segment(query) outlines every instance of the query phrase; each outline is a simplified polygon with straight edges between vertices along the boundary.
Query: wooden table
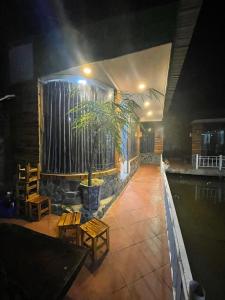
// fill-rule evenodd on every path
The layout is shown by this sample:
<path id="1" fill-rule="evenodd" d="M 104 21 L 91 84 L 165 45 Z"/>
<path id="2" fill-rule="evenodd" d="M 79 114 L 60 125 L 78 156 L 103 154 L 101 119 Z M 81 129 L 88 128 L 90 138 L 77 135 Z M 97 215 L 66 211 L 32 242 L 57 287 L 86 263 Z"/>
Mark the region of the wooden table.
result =
<path id="1" fill-rule="evenodd" d="M 1 238 L 0 253 L 0 299 L 10 299 L 4 295 L 13 293 L 18 296 L 16 299 L 31 300 L 55 300 L 63 299 L 80 270 L 88 253 L 87 249 L 69 244 L 62 240 L 45 235 L 17 225 L 0 223 L 0 234 Z"/>
<path id="2" fill-rule="evenodd" d="M 80 227 L 81 213 L 79 212 L 74 212 L 72 213 L 63 213 L 59 220 L 58 224 L 59 232 L 59 237 L 64 237 L 65 233 L 66 235 L 67 230 L 74 230 L 74 234 L 76 235 L 76 244 L 79 245 L 80 243 Z"/>

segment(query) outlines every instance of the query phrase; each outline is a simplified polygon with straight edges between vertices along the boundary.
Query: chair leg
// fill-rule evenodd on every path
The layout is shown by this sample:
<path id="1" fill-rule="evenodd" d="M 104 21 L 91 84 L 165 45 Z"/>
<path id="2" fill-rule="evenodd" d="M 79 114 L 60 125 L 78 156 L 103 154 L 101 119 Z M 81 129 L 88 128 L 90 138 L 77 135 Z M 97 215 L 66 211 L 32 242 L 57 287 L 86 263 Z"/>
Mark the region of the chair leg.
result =
<path id="1" fill-rule="evenodd" d="M 38 202 L 37 207 L 38 221 L 40 221 L 41 217 L 41 203 L 39 203 Z"/>
<path id="2" fill-rule="evenodd" d="M 81 239 L 80 240 L 81 246 L 84 246 L 84 233 L 85 232 L 81 231 Z"/>
<path id="3" fill-rule="evenodd" d="M 52 200 L 48 199 L 48 204 L 49 210 L 49 214 L 51 214 L 51 201 Z"/>
<path id="4" fill-rule="evenodd" d="M 109 227 L 106 231 L 106 241 L 107 251 L 111 250 L 110 249 L 110 242 L 109 231 Z"/>
<path id="5" fill-rule="evenodd" d="M 28 203 L 28 216 L 31 221 L 32 219 L 32 205 L 29 201 Z"/>
<path id="6" fill-rule="evenodd" d="M 80 246 L 81 244 L 80 238 L 81 236 L 80 227 L 78 226 L 76 226 L 76 245 Z"/>
<path id="7" fill-rule="evenodd" d="M 97 255 L 96 256 L 97 252 L 97 240 L 98 239 L 94 238 L 92 240 L 92 256 L 94 263 L 96 261 Z"/>

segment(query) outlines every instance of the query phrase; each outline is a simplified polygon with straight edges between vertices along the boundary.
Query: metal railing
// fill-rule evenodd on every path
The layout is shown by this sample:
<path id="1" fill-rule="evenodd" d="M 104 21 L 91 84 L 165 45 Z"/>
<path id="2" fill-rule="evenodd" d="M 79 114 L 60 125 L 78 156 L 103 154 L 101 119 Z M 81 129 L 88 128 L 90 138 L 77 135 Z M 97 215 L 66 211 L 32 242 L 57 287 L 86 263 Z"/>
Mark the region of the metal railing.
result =
<path id="1" fill-rule="evenodd" d="M 172 196 L 166 175 L 164 167 L 164 163 L 162 161 L 161 166 L 161 172 L 163 181 L 164 195 L 164 199 L 166 211 L 166 216 L 167 230 L 169 249 L 170 253 L 171 271 L 172 278 L 173 284 L 173 292 L 174 300 L 181 300 L 200 299 L 205 300 L 205 295 L 204 291 L 196 281 L 194 281 L 192 275 L 186 251 L 182 235 L 177 216 Z"/>
<path id="2" fill-rule="evenodd" d="M 192 156 L 192 164 L 195 169 L 202 168 L 218 168 L 221 172 L 222 168 L 225 168 L 225 156 L 220 155 L 218 156 L 204 156 L 197 154 Z"/>

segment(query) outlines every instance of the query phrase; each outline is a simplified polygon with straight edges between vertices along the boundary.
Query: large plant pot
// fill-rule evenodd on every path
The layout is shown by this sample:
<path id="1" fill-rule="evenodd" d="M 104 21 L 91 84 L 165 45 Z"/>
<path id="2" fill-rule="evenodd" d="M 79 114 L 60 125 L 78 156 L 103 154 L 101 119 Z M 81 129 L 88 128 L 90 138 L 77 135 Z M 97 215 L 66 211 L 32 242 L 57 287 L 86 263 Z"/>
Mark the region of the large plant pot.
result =
<path id="1" fill-rule="evenodd" d="M 99 208 L 100 200 L 101 185 L 95 186 L 89 186 L 81 184 L 82 194 L 82 199 L 84 208 L 88 210 L 96 210 Z"/>

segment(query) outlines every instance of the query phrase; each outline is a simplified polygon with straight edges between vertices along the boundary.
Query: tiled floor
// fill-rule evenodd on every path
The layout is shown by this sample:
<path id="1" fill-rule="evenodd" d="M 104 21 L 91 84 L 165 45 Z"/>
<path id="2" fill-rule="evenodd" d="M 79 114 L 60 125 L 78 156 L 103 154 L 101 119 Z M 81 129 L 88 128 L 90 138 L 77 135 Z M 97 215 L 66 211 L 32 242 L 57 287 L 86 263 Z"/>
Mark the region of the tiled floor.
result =
<path id="1" fill-rule="evenodd" d="M 77 299 L 82 300 L 109 300 L 113 299 L 118 300 L 142 300 L 144 299 L 153 300 L 157 299 L 162 300 L 172 299 L 170 268 L 166 233 L 165 228 L 165 213 L 162 198 L 161 179 L 159 167 L 154 166 L 142 166 L 133 177 L 123 192 L 109 210 L 104 219 L 110 226 L 110 251 L 101 264 L 97 269 L 91 269 L 88 265 L 83 268 L 77 279 L 70 289 L 65 300 Z"/>
<path id="2" fill-rule="evenodd" d="M 128 184 L 123 192 L 114 203 L 103 219 L 110 225 L 110 250 L 101 263 L 96 266 L 92 266 L 88 260 L 64 299 L 67 300 L 77 299 L 82 300 L 109 300 L 113 299 L 118 300 L 141 300 L 146 299 L 151 300 L 163 300 L 172 299 L 171 279 L 170 272 L 169 257 L 165 224 L 165 215 L 162 197 L 161 179 L 159 167 L 147 165 L 141 167 L 135 174 Z M 57 236 L 57 227 L 56 225 L 59 217 L 53 215 L 44 217 L 40 222 L 27 223 L 23 221 L 16 222 L 30 228 L 53 236 Z"/>

